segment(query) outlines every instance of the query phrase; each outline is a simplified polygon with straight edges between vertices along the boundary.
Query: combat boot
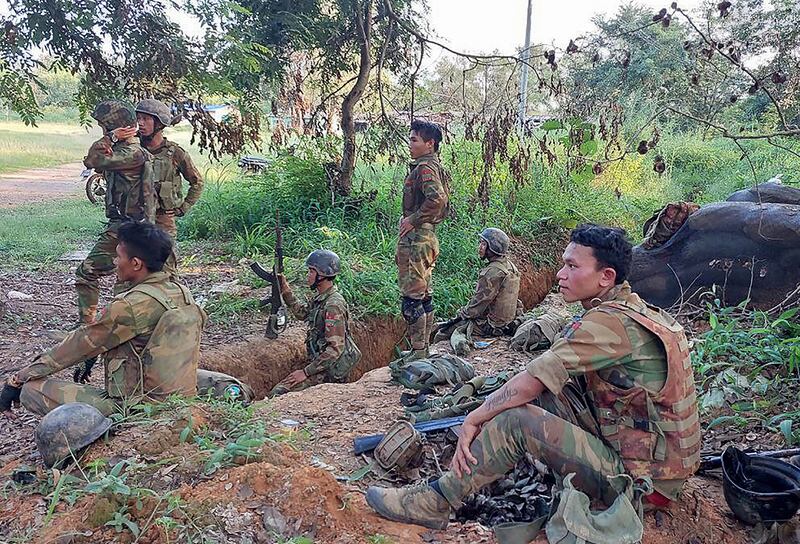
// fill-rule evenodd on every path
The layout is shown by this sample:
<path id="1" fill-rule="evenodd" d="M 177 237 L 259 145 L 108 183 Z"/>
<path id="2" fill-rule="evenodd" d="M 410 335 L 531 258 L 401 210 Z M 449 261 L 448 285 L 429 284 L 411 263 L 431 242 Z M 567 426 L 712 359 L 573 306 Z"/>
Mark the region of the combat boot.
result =
<path id="1" fill-rule="evenodd" d="M 407 363 L 419 360 L 426 359 L 430 357 L 429 349 L 426 347 L 422 349 L 415 349 L 408 352 L 402 358 L 403 363 Z"/>
<path id="2" fill-rule="evenodd" d="M 422 482 L 415 485 L 401 488 L 385 488 L 370 486 L 366 494 L 366 501 L 380 516 L 394 521 L 419 525 L 433 529 L 444 529 L 448 525 L 451 509 L 449 503 L 426 482 Z"/>
<path id="3" fill-rule="evenodd" d="M 428 312 L 425 314 L 426 322 L 425 331 L 424 335 L 425 341 L 425 345 L 429 348 L 431 344 L 431 338 L 433 334 L 433 331 L 435 324 L 436 326 L 434 312 Z"/>
<path id="4" fill-rule="evenodd" d="M 411 345 L 411 350 L 401 352 L 401 359 L 405 362 L 409 362 L 429 357 L 428 342 L 425 336 L 427 329 L 427 321 L 426 317 L 431 314 L 424 314 L 413 323 L 408 324 L 408 335 Z"/>

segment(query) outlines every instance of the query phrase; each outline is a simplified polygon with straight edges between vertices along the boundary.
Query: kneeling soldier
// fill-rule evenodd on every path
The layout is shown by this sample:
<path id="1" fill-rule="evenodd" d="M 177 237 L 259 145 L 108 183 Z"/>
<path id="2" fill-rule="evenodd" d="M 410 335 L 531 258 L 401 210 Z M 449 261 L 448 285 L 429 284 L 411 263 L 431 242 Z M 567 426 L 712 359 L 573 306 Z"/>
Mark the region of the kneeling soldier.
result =
<path id="1" fill-rule="evenodd" d="M 351 370 L 361 357 L 361 353 L 353 340 L 349 330 L 349 315 L 347 303 L 334 284 L 335 277 L 340 272 L 340 259 L 334 252 L 326 250 L 314 250 L 307 258 L 305 263 L 308 270 L 306 281 L 309 288 L 315 291 L 316 295 L 310 303 L 302 303 L 297 300 L 283 274 L 278 275 L 283 298 L 296 318 L 305 320 L 308 325 L 306 345 L 309 362 L 304 368 L 292 372 L 273 388 L 270 397 L 302 389 L 325 382 L 341 383 L 345 382 Z"/>

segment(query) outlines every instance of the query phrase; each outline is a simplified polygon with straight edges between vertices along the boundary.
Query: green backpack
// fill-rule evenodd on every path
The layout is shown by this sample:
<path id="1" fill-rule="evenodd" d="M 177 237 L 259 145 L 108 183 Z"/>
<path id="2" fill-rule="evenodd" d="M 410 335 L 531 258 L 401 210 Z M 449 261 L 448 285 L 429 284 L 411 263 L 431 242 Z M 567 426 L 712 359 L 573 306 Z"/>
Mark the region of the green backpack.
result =
<path id="1" fill-rule="evenodd" d="M 456 355 L 444 354 L 405 363 L 400 359 L 389 364 L 393 379 L 405 387 L 412 389 L 421 389 L 446 384 L 452 386 L 468 381 L 475 376 L 475 371 L 471 364 Z"/>

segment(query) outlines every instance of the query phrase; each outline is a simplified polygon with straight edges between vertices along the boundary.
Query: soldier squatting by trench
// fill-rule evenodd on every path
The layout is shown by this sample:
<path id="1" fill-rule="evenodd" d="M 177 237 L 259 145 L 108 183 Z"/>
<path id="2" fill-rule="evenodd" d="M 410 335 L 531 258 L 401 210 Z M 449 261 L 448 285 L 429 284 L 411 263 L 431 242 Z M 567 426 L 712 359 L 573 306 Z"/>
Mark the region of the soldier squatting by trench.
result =
<path id="1" fill-rule="evenodd" d="M 442 529 L 466 496 L 509 472 L 527 452 L 562 478 L 573 473 L 572 483 L 586 495 L 610 505 L 626 486 L 613 476 L 624 474 L 651 482 L 654 490 L 644 501 L 655 508 L 680 499 L 680 489 L 699 464 L 700 426 L 687 342 L 682 327 L 668 314 L 644 302 L 625 282 L 631 265 L 631 245 L 621 229 L 586 224 L 573 230 L 556 278 L 565 301 L 580 303 L 585 313 L 565 323 L 548 316 L 534 324 L 551 346 L 465 417 L 450 470 L 436 480 L 402 488 L 369 487 L 366 502 L 384 518 Z M 202 195 L 203 180 L 187 152 L 161 134 L 174 120 L 168 106 L 155 100 L 142 100 L 135 108 L 119 100 L 98 103 L 92 115 L 105 134 L 89 148 L 84 163 L 104 173 L 108 186 L 105 203 L 106 227 L 76 272 L 77 324 L 58 345 L 32 359 L 30 364 L 8 378 L 0 395 L 0 410 L 5 417 L 14 418 L 13 405 L 44 415 L 83 402 L 106 416 L 126 405 L 164 400 L 169 394 L 229 396 L 250 402 L 253 390 L 233 376 L 198 369 L 200 339 L 206 316 L 180 278 L 175 251 L 176 218 L 186 214 Z M 499 228 L 487 228 L 476 236 L 478 255 L 486 261 L 471 299 L 449 320 L 436 324 L 433 276 L 440 253 L 436 228 L 448 215 L 449 177 L 438 160 L 443 133 L 436 124 L 417 120 L 410 125 L 409 148 L 411 162 L 403 186 L 396 253 L 401 315 L 406 323 L 410 349 L 401 354 L 401 365 L 429 358 L 431 338 L 443 339 L 464 327 L 478 337 L 513 335 L 521 321 L 520 272 L 509 257 L 509 237 Z M 306 285 L 314 295 L 309 302 L 298 299 L 281 272 L 274 277 L 291 314 L 307 323 L 307 364 L 284 378 L 269 394 L 278 395 L 327 382 L 344 383 L 361 355 L 351 335 L 348 305 L 335 283 L 343 263 L 333 251 L 317 249 L 306 258 Z M 98 310 L 99 278 L 116 273 L 113 300 Z M 85 406 L 79 404 L 70 436 L 87 436 Z M 96 361 L 101 361 L 105 377 L 103 389 L 86 384 Z M 74 382 L 52 378 L 57 371 L 74 367 Z M 60 460 L 44 455 L 51 466 Z"/>

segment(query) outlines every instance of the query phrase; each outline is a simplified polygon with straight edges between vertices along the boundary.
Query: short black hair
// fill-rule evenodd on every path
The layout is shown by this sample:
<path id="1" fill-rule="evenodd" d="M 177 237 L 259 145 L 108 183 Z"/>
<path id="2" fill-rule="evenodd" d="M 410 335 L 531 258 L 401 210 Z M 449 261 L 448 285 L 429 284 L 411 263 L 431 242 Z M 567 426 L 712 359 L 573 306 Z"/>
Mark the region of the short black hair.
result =
<path id="1" fill-rule="evenodd" d="M 416 132 L 425 142 L 432 140 L 434 141 L 434 151 L 439 152 L 439 145 L 443 138 L 441 128 L 436 124 L 431 122 L 418 119 L 415 119 L 411 124 L 410 130 Z"/>
<path id="2" fill-rule="evenodd" d="M 163 270 L 163 266 L 172 252 L 173 244 L 171 237 L 163 230 L 154 224 L 131 221 L 124 223 L 119 227 L 118 240 L 125 245 L 126 252 L 129 257 L 136 257 L 142 260 L 149 272 L 158 272 Z"/>
<path id="3" fill-rule="evenodd" d="M 610 267 L 616 271 L 616 284 L 621 284 L 626 280 L 631 267 L 632 255 L 632 244 L 628 241 L 625 229 L 589 224 L 583 224 L 575 228 L 570 235 L 570 241 L 576 244 L 592 248 L 594 256 L 602 267 Z"/>

